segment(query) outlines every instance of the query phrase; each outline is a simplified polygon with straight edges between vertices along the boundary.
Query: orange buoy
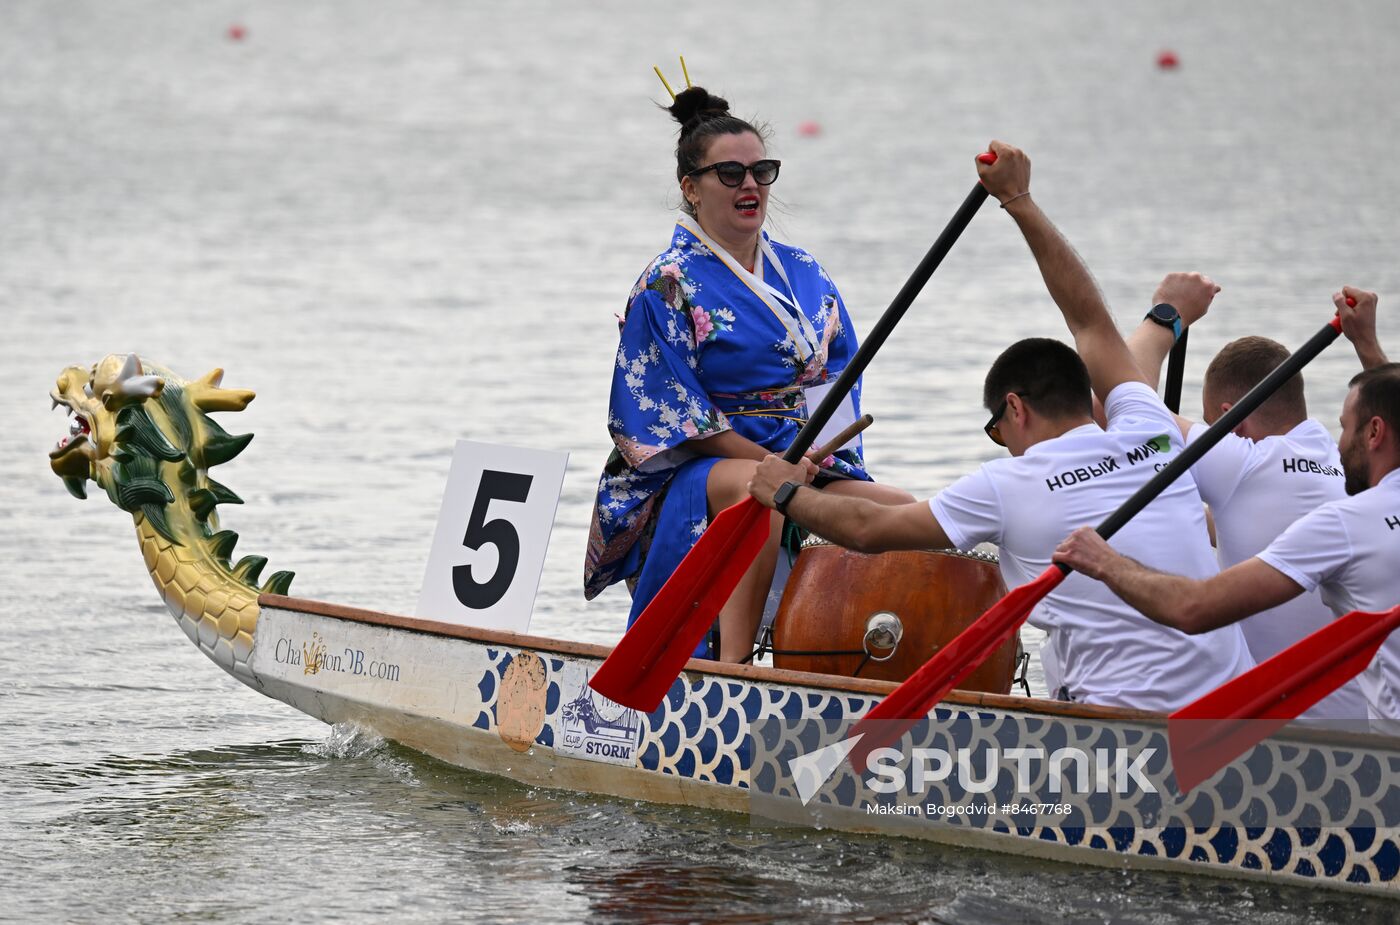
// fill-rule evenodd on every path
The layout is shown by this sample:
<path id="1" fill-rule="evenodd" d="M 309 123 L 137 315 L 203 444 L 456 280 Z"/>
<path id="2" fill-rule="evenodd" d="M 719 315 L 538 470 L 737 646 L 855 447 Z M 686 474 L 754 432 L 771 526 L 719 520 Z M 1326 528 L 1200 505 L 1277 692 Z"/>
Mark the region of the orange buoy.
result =
<path id="1" fill-rule="evenodd" d="M 797 127 L 797 131 L 800 136 L 807 137 L 814 137 L 820 135 L 822 131 L 820 123 L 812 120 L 809 120 L 798 123 Z"/>
<path id="2" fill-rule="evenodd" d="M 227 30 L 227 36 L 230 41 L 240 42 L 245 39 L 247 32 L 246 28 L 240 24 L 231 24 Z"/>
<path id="3" fill-rule="evenodd" d="M 1157 57 L 1157 65 L 1160 69 L 1167 70 L 1176 69 L 1179 65 L 1179 59 L 1175 52 L 1170 50 L 1161 50 Z"/>

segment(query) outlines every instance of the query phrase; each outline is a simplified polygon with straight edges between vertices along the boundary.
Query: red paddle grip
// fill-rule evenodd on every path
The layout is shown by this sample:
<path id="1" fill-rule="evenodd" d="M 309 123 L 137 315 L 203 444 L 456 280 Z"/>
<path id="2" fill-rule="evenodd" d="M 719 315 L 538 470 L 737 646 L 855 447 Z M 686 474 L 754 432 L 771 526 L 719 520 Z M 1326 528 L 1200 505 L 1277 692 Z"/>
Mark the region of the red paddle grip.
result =
<path id="1" fill-rule="evenodd" d="M 994 164 L 997 160 L 997 156 L 995 152 L 987 151 L 976 156 L 976 160 L 981 163 L 989 165 Z"/>
<path id="2" fill-rule="evenodd" d="M 1342 331 L 1342 327 L 1339 312 L 1328 324 L 1340 334 Z M 1344 300 L 1349 307 L 1355 307 L 1356 303 L 1354 297 L 1347 296 Z"/>

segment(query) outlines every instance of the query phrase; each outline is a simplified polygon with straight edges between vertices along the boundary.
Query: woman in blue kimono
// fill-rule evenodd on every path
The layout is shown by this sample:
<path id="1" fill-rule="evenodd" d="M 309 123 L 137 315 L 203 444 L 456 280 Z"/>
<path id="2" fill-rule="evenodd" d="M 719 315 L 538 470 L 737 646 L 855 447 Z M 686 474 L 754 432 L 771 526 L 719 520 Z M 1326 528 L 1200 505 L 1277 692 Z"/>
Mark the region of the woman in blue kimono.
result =
<path id="1" fill-rule="evenodd" d="M 681 125 L 676 172 L 685 203 L 668 249 L 653 261 L 633 288 L 622 324 L 611 393 L 608 427 L 616 446 L 601 476 L 585 566 L 585 594 L 589 600 L 615 581 L 627 580 L 634 596 L 629 626 L 663 585 L 716 513 L 746 497 L 752 470 L 767 454 L 784 452 L 807 419 L 811 389 L 832 382 L 856 351 L 856 339 L 839 293 L 821 266 L 806 251 L 771 240 L 763 231 L 770 186 L 778 176 L 779 162 L 768 158 L 762 134 L 753 125 L 730 114 L 727 102 L 696 86 L 679 93 L 669 110 Z M 737 662 L 750 653 L 776 560 L 779 518 L 775 514 L 769 542 L 720 612 L 720 651 L 703 642 L 695 655 Z M 859 441 L 825 460 L 817 484 L 831 491 L 859 493 L 888 504 L 913 501 L 904 491 L 874 484 L 864 468 Z M 849 410 L 859 415 L 859 387 Z"/>

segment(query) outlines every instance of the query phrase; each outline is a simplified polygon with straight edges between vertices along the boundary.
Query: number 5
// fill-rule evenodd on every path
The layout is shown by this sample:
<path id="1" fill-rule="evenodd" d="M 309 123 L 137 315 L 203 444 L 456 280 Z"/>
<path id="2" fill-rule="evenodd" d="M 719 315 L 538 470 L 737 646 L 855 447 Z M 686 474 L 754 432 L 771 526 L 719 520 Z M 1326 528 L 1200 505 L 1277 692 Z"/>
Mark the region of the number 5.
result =
<path id="1" fill-rule="evenodd" d="M 486 522 L 487 508 L 493 499 L 521 503 L 525 502 L 533 479 L 531 475 L 484 469 L 463 541 L 465 547 L 475 550 L 488 543 L 496 547 L 498 555 L 497 565 L 489 580 L 480 583 L 473 577 L 471 565 L 457 565 L 452 568 L 453 589 L 458 600 L 466 607 L 481 610 L 489 608 L 502 599 L 512 583 L 520 557 L 520 540 L 515 527 L 507 520 L 499 518 Z"/>

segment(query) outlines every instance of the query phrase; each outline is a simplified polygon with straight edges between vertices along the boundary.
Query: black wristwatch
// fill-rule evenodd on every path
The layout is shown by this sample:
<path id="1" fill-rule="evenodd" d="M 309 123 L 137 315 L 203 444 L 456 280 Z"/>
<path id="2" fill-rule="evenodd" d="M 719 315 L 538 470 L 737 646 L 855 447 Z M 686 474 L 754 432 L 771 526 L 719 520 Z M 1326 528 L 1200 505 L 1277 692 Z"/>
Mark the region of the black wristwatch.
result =
<path id="1" fill-rule="evenodd" d="M 803 487 L 802 483 L 789 481 L 782 484 L 775 493 L 774 498 L 774 507 L 781 514 L 787 517 L 787 507 L 799 488 Z"/>
<path id="2" fill-rule="evenodd" d="M 1183 331 L 1183 327 L 1179 311 L 1172 305 L 1168 303 L 1160 303 L 1153 306 L 1145 317 L 1155 323 L 1171 329 L 1175 340 L 1179 340 Z"/>

